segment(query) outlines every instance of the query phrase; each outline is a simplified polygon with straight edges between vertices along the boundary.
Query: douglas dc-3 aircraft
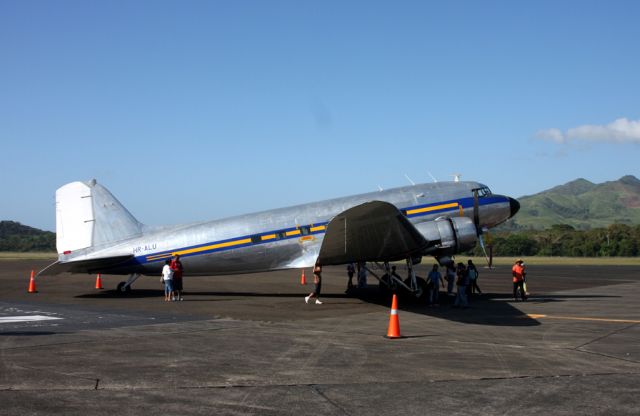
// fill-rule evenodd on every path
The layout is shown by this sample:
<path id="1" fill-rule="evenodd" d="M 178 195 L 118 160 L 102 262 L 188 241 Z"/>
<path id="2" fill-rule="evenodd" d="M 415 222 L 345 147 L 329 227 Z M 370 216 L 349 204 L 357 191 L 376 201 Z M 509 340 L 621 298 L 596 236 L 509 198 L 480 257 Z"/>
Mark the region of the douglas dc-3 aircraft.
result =
<path id="1" fill-rule="evenodd" d="M 160 227 L 145 226 L 135 219 L 105 187 L 93 181 L 68 183 L 56 191 L 56 223 L 58 260 L 39 274 L 57 274 L 62 272 L 130 275 L 128 281 L 119 283 L 118 292 L 129 292 L 132 284 L 140 275 L 159 275 L 166 260 L 178 253 L 189 275 L 223 275 L 311 267 L 317 260 L 323 265 L 338 265 L 353 262 L 381 262 L 389 275 L 389 261 L 407 260 L 409 275 L 407 280 L 383 281 L 386 285 L 395 287 L 399 285 L 417 296 L 422 295 L 424 282 L 416 277 L 412 267 L 425 255 L 433 256 L 442 264 L 450 261 L 451 256 L 473 248 L 484 230 L 495 226 L 512 217 L 520 208 L 519 202 L 510 197 L 492 194 L 488 187 L 476 182 L 440 182 L 416 185 L 357 195 L 194 224 Z"/>

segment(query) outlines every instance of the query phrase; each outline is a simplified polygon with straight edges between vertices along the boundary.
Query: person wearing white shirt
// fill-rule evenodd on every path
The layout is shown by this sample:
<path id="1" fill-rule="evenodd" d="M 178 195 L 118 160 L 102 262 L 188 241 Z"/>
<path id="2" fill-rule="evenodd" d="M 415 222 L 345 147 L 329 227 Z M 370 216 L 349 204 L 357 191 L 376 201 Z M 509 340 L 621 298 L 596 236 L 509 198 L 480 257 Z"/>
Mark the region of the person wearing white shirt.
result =
<path id="1" fill-rule="evenodd" d="M 166 260 L 164 266 L 162 270 L 162 276 L 164 285 L 165 295 L 165 301 L 170 301 L 175 300 L 174 296 L 173 285 L 173 271 L 170 266 L 170 261 Z"/>

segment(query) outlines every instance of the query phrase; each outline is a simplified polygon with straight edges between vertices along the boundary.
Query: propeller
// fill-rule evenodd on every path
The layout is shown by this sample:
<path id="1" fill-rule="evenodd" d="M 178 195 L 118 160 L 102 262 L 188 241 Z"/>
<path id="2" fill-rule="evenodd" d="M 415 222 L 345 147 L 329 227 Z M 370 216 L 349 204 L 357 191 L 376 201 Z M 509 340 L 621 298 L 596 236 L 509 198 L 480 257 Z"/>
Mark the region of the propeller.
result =
<path id="1" fill-rule="evenodd" d="M 474 197 L 474 214 L 473 219 L 477 234 L 478 239 L 486 260 L 489 268 L 491 267 L 491 262 L 487 253 L 485 246 L 483 235 L 483 230 L 480 225 L 479 210 L 479 189 L 477 188 L 472 190 Z"/>

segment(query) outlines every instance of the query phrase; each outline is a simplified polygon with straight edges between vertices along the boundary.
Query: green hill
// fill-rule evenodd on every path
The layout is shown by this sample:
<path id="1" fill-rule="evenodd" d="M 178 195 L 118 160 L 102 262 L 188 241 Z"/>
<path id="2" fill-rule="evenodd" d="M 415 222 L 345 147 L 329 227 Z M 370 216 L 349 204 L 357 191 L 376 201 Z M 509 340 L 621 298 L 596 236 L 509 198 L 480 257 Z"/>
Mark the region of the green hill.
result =
<path id="1" fill-rule="evenodd" d="M 631 225 L 640 225 L 640 180 L 630 174 L 618 180 L 595 184 L 584 179 L 578 179 L 542 192 L 537 194 L 518 198 L 521 205 L 521 211 L 502 229 L 546 229 L 555 224 L 564 224 L 583 230 L 606 226 L 616 223 Z"/>
<path id="2" fill-rule="evenodd" d="M 55 233 L 47 231 L 43 231 L 32 227 L 26 226 L 14 221 L 0 221 L 0 251 L 23 252 L 37 251 L 44 252 L 56 252 L 56 237 Z"/>

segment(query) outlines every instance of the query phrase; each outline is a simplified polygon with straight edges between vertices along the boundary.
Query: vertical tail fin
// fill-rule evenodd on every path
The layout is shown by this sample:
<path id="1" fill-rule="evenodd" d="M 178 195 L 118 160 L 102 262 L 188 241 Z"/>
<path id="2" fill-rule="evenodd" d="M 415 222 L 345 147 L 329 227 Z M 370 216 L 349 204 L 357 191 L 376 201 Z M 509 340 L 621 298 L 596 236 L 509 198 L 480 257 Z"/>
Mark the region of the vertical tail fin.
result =
<path id="1" fill-rule="evenodd" d="M 138 236 L 142 233 L 142 226 L 106 188 L 92 180 L 88 182 L 74 182 L 64 185 L 56 191 L 56 216 L 57 250 L 59 254 L 69 254 L 74 251 L 94 247 L 102 246 Z"/>

